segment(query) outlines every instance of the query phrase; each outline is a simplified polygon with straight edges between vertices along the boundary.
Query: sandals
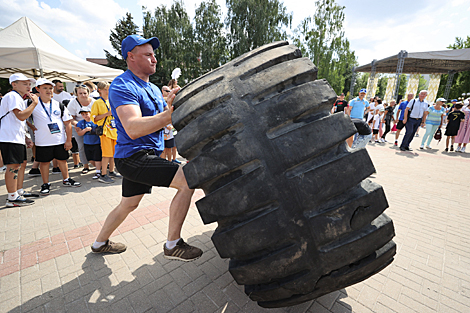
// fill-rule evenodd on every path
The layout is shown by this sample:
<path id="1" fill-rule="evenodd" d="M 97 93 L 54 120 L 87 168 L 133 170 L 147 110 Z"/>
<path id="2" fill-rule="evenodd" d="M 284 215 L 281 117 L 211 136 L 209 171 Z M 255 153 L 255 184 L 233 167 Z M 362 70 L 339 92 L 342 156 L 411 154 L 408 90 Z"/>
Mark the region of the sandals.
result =
<path id="1" fill-rule="evenodd" d="M 82 174 L 87 174 L 89 172 L 89 168 L 85 168 L 82 170 Z"/>

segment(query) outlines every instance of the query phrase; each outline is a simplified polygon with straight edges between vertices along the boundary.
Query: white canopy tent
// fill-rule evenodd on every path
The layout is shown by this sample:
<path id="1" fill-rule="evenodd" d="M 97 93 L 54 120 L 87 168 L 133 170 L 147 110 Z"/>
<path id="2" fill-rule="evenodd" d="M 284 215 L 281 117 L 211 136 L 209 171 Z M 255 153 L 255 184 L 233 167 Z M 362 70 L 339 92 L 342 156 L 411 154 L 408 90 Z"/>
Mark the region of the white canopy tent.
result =
<path id="1" fill-rule="evenodd" d="M 124 72 L 120 70 L 110 68 L 86 61 L 81 59 L 65 49 L 43 31 L 33 22 L 28 17 L 22 17 L 14 23 L 0 31 L 0 77 L 8 78 L 12 73 L 22 73 L 29 77 L 35 78 L 44 77 L 51 80 L 55 79 L 59 79 L 66 82 L 69 81 L 80 82 L 99 79 L 106 80 L 111 80 Z"/>

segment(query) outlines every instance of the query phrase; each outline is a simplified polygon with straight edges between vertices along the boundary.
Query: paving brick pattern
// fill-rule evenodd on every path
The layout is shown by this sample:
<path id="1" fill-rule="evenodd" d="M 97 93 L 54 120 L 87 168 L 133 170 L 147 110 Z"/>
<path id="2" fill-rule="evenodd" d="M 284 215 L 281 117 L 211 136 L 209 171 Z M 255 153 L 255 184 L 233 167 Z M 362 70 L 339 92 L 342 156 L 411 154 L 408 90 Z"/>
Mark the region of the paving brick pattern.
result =
<path id="1" fill-rule="evenodd" d="M 384 270 L 363 282 L 303 304 L 288 308 L 265 310 L 259 307 L 244 294 L 243 287 L 236 284 L 228 272 L 228 260 L 220 259 L 210 239 L 216 225 L 203 225 L 193 202 L 204 196 L 200 190 L 196 192 L 183 231 L 184 239 L 206 251 L 198 261 L 187 263 L 163 259 L 162 247 L 166 237 L 169 204 L 175 192 L 164 188 L 154 188 L 152 194 L 145 196 L 140 206 L 113 235 L 113 240 L 125 242 L 129 248 L 124 254 L 103 256 L 90 253 L 89 245 L 94 239 L 109 211 L 117 205 L 120 199 L 120 187 L 118 183 L 106 185 L 91 180 L 92 173 L 82 176 L 78 170 L 70 170 L 71 176 L 84 184 L 79 188 L 65 188 L 60 186 L 60 178 L 52 174 L 53 189 L 51 195 L 40 199 L 33 206 L 21 208 L 0 208 L 0 312 L 266 312 L 470 312 L 470 194 L 468 168 L 470 164 L 470 154 L 442 153 L 444 146 L 441 141 L 438 150 L 402 152 L 388 143 L 368 145 L 368 149 L 378 172 L 370 178 L 384 187 L 390 206 L 387 212 L 394 222 L 396 231 L 397 254 L 393 263 Z M 26 190 L 38 191 L 42 182 L 40 177 L 27 177 L 25 183 Z M 2 174 L 0 174 L 0 198 L 7 198 Z M 416 138 L 411 146 L 416 149 L 419 143 Z"/>

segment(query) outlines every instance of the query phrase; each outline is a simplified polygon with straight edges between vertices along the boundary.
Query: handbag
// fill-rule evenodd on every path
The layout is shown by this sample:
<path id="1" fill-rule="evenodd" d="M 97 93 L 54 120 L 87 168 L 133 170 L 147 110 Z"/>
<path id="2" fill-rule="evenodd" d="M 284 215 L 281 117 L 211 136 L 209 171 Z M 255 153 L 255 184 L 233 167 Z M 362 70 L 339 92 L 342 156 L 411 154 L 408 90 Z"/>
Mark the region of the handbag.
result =
<path id="1" fill-rule="evenodd" d="M 102 125 L 101 126 L 97 126 L 95 130 L 95 134 L 98 136 L 102 136 L 104 132 L 104 128 L 106 124 L 107 118 L 109 116 L 107 116 L 104 121 Z M 108 110 L 109 113 L 110 110 L 108 106 L 107 107 L 105 100 L 104 102 L 104 98 L 103 101 L 105 104 Z"/>
<path id="2" fill-rule="evenodd" d="M 96 127 L 95 132 L 96 135 L 98 136 L 102 136 L 104 132 L 104 127 L 106 124 L 107 117 L 106 117 L 102 125 Z"/>
<path id="3" fill-rule="evenodd" d="M 439 141 L 439 143 L 442 138 L 442 132 L 440 127 L 436 132 L 434 136 L 434 139 Z"/>

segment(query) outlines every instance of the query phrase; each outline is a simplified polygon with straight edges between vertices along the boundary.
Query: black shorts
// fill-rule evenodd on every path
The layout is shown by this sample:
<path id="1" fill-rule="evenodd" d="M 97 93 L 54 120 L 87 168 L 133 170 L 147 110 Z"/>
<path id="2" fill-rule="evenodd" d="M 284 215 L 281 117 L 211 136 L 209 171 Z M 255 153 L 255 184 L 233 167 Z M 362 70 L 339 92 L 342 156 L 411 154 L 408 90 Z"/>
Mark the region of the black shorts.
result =
<path id="1" fill-rule="evenodd" d="M 99 162 L 102 161 L 102 154 L 101 145 L 99 144 L 92 145 L 84 144 L 84 146 L 86 157 L 88 161 L 95 161 Z"/>
<path id="2" fill-rule="evenodd" d="M 457 136 L 459 130 L 460 124 L 455 125 L 457 126 L 451 125 L 447 125 L 445 133 L 445 136 Z"/>
<path id="3" fill-rule="evenodd" d="M 74 154 L 78 154 L 79 152 L 78 144 L 77 143 L 74 137 L 72 137 L 72 148 L 69 150 Z"/>
<path id="4" fill-rule="evenodd" d="M 39 162 L 49 162 L 53 160 L 53 159 L 62 160 L 67 160 L 69 157 L 69 153 L 65 150 L 64 145 L 65 144 L 58 144 L 60 145 L 48 146 L 36 146 L 36 158 L 35 160 Z"/>
<path id="5" fill-rule="evenodd" d="M 127 158 L 115 158 L 115 165 L 123 177 L 122 182 L 122 197 L 130 197 L 147 193 L 151 193 L 152 186 L 169 187 L 180 165 L 168 161 L 157 156 L 153 150 L 141 150 Z"/>
<path id="6" fill-rule="evenodd" d="M 399 130 L 403 129 L 405 126 L 405 125 L 402 120 L 399 120 L 397 124 L 396 123 L 396 128 Z"/>
<path id="7" fill-rule="evenodd" d="M 165 148 L 173 148 L 175 146 L 175 142 L 174 138 L 170 138 L 172 139 L 166 140 L 165 139 L 164 144 Z"/>
<path id="8" fill-rule="evenodd" d="M 2 156 L 4 165 L 13 164 L 22 164 L 27 158 L 26 145 L 16 143 L 0 142 L 0 149 Z"/>
<path id="9" fill-rule="evenodd" d="M 379 129 L 373 129 L 373 133 L 374 135 L 379 133 Z"/>

